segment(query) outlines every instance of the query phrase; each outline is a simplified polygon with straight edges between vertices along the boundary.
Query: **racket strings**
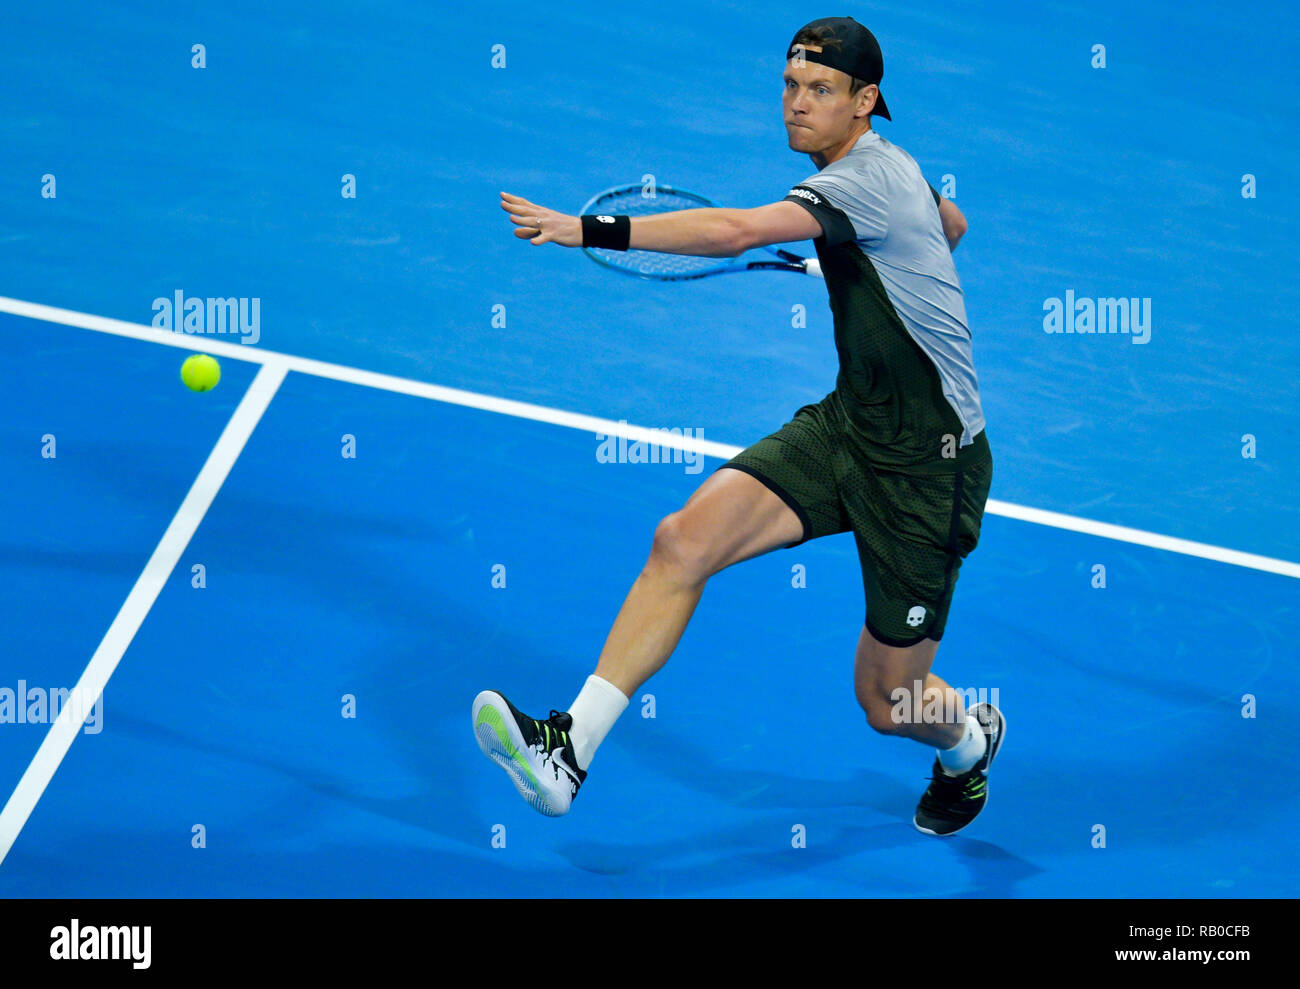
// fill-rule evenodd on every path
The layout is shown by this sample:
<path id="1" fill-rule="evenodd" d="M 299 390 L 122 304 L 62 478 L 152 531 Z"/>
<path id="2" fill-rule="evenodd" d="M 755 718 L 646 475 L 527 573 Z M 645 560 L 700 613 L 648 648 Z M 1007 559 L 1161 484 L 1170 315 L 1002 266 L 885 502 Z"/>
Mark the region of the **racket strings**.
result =
<path id="1" fill-rule="evenodd" d="M 707 272 L 718 268 L 724 259 L 636 250 L 618 251 L 595 248 L 583 248 L 594 258 L 612 267 L 650 276 L 677 275 L 681 276 Z M 641 187 L 634 186 L 602 195 L 590 203 L 583 211 L 589 214 L 607 213 L 640 216 L 672 211 L 712 207 L 712 203 L 705 199 L 660 186 L 653 196 L 643 194 Z"/>

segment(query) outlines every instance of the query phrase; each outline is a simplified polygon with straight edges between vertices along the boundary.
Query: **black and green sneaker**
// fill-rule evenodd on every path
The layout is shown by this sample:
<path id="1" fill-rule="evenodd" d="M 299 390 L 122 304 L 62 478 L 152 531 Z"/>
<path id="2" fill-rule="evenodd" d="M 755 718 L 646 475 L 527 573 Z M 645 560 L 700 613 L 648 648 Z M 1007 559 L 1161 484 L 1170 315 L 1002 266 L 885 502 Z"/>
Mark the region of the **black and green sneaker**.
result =
<path id="1" fill-rule="evenodd" d="M 1004 717 L 994 705 L 982 703 L 969 709 L 968 714 L 975 717 L 984 730 L 986 741 L 985 755 L 968 771 L 955 776 L 944 773 L 938 759 L 933 763 L 931 783 L 921 798 L 914 816 L 914 826 L 921 832 L 938 836 L 949 836 L 969 825 L 986 805 L 988 792 L 987 772 L 1003 741 L 1006 726 Z"/>
<path id="2" fill-rule="evenodd" d="M 472 709 L 472 723 L 478 743 L 483 752 L 507 772 L 526 801 L 536 810 L 548 816 L 560 816 L 568 812 L 579 788 L 587 774 L 578 767 L 569 734 L 573 718 L 566 712 L 551 711 L 547 720 L 539 721 L 520 712 L 499 692 L 483 691 L 475 698 Z"/>

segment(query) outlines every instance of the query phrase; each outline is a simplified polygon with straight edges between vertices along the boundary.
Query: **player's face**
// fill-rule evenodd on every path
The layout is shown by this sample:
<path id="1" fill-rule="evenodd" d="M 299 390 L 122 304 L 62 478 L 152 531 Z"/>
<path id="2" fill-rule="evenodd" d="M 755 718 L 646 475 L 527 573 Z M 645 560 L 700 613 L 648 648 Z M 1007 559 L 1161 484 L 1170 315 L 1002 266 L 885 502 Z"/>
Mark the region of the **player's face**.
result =
<path id="1" fill-rule="evenodd" d="M 809 61 L 800 66 L 793 60 L 788 60 L 784 75 L 783 113 L 790 149 L 814 155 L 843 143 L 855 121 L 865 114 L 854 115 L 862 106 L 861 98 L 865 93 L 868 105 L 874 100 L 877 86 L 868 86 L 856 96 L 850 97 L 851 77 L 846 73 Z M 808 51 L 821 51 L 818 47 L 808 46 Z"/>

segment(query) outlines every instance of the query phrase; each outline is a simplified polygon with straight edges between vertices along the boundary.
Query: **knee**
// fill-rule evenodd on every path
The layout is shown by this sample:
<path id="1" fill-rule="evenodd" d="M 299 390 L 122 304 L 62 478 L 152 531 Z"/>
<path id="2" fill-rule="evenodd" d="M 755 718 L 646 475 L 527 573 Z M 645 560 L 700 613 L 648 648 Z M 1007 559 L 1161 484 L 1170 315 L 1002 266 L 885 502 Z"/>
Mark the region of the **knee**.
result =
<path id="1" fill-rule="evenodd" d="M 906 729 L 905 720 L 899 716 L 900 710 L 892 691 L 887 685 L 879 681 L 872 681 L 867 683 L 859 682 L 856 686 L 857 701 L 865 712 L 868 724 L 874 731 L 886 735 L 902 735 Z"/>
<path id="2" fill-rule="evenodd" d="M 699 539 L 693 535 L 681 511 L 665 516 L 658 525 L 655 532 L 648 565 L 669 573 L 685 584 L 700 584 L 711 576 L 704 547 Z"/>

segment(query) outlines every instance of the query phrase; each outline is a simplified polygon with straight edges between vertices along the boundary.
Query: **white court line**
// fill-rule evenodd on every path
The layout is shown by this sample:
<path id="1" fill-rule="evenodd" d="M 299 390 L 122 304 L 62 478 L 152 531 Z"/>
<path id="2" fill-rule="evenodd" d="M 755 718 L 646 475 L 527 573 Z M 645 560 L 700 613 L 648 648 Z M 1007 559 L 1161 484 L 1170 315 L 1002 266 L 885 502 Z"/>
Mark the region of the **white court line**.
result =
<path id="1" fill-rule="evenodd" d="M 82 725 L 74 715 L 75 708 L 85 715 L 99 699 L 103 691 L 262 416 L 288 372 L 280 361 L 265 360 L 227 425 L 70 696 L 82 699 L 82 705 L 66 704 L 0 814 L 0 865 L 4 860 L 69 749 Z"/>
<path id="2" fill-rule="evenodd" d="M 256 363 L 277 362 L 290 370 L 325 378 L 491 412 L 698 453 L 728 460 L 743 448 L 693 437 L 677 436 L 596 417 L 455 389 L 243 345 L 208 335 L 187 335 L 142 325 L 31 303 L 0 296 L 0 312 Z M 988 500 L 985 513 L 1300 579 L 1300 563 L 1293 562 L 993 499 Z"/>

